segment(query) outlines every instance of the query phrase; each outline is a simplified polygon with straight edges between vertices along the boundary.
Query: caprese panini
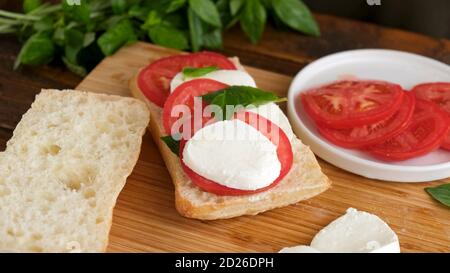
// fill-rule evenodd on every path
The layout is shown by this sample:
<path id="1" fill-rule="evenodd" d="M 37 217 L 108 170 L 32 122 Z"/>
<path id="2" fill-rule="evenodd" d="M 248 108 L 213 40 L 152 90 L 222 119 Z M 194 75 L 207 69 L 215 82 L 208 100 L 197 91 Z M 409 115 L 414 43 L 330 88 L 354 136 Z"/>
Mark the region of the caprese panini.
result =
<path id="1" fill-rule="evenodd" d="M 354 80 L 335 82 L 314 88 L 301 93 L 299 98 L 305 110 L 317 126 L 317 131 L 327 140 L 338 146 L 351 149 L 360 149 L 381 160 L 388 161 L 401 161 L 424 155 L 438 148 L 450 149 L 450 138 L 449 134 L 450 122 L 450 83 L 429 83 L 417 85 L 409 92 L 402 89 L 399 85 L 382 81 L 373 81 Z"/>
<path id="2" fill-rule="evenodd" d="M 284 100 L 272 93 L 258 89 L 254 80 L 243 68 L 237 59 L 210 52 L 201 52 L 189 54 L 171 56 L 157 60 L 141 70 L 130 82 L 130 90 L 134 96 L 147 102 L 151 115 L 150 130 L 162 154 L 175 186 L 175 200 L 177 209 L 183 216 L 205 220 L 227 218 L 248 214 L 252 215 L 274 208 L 288 205 L 314 196 L 328 189 L 331 183 L 322 172 L 312 152 L 296 138 L 286 117 L 277 104 Z"/>

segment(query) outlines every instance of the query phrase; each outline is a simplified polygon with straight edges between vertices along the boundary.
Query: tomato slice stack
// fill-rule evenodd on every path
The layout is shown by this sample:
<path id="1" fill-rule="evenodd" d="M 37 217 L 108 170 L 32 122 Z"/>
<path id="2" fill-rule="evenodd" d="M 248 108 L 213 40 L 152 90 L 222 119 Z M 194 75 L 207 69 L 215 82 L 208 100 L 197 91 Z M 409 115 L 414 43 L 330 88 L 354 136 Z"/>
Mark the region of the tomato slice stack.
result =
<path id="1" fill-rule="evenodd" d="M 340 81 L 306 91 L 300 97 L 304 109 L 317 125 L 318 132 L 326 139 L 334 144 L 345 148 L 360 149 L 379 159 L 387 161 L 398 161 L 405 160 L 420 156 L 440 147 L 450 150 L 450 136 L 448 132 L 450 124 L 450 83 L 435 83 L 418 85 L 410 92 L 404 91 L 399 85 L 381 81 Z"/>

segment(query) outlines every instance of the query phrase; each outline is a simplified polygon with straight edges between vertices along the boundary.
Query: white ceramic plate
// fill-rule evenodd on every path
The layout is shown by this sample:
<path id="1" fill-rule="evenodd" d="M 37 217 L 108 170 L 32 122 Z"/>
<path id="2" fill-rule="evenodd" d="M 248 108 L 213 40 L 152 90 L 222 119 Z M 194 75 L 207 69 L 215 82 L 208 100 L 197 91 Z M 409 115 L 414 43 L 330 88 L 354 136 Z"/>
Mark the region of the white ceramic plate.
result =
<path id="1" fill-rule="evenodd" d="M 375 79 L 389 81 L 400 84 L 407 90 L 420 83 L 441 81 L 450 82 L 450 66 L 422 56 L 398 51 L 388 50 L 368 49 L 366 50 L 354 50 L 333 54 L 322 58 L 310 64 L 298 73 L 291 84 L 288 94 L 288 115 L 295 132 L 305 144 L 309 145 L 315 154 L 334 165 L 348 171 L 370 178 L 388 181 L 405 182 L 418 182 L 431 181 L 450 177 L 450 152 L 439 149 L 424 156 L 396 163 L 389 163 L 378 160 L 365 153 L 355 150 L 341 148 L 327 141 L 317 132 L 313 123 L 304 111 L 298 99 L 299 93 L 312 87 L 349 77 L 355 77 L 359 79 Z"/>

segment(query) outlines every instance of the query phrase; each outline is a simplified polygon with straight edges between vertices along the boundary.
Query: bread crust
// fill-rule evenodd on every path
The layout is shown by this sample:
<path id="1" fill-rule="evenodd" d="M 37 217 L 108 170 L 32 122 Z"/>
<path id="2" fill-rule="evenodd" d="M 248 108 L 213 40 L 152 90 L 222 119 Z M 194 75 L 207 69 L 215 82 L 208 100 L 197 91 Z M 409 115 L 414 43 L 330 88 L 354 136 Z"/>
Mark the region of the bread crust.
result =
<path id="1" fill-rule="evenodd" d="M 137 84 L 137 76 L 139 73 L 129 80 L 129 88 L 133 96 L 145 102 L 150 110 L 150 117 L 149 129 L 153 138 L 159 149 L 168 169 L 175 187 L 175 202 L 176 208 L 180 214 L 186 217 L 204 220 L 226 219 L 243 215 L 254 215 L 272 209 L 289 205 L 310 198 L 323 192 L 331 186 L 329 179 L 323 174 L 317 161 L 310 149 L 306 146 L 296 137 L 292 140 L 294 157 L 293 165 L 290 171 L 282 181 L 277 186 L 264 192 L 252 195 L 238 196 L 218 196 L 214 194 L 203 191 L 193 184 L 185 174 L 181 166 L 179 157 L 173 154 L 161 139 L 164 133 L 164 129 L 162 123 L 162 109 L 146 99 L 140 90 Z"/>

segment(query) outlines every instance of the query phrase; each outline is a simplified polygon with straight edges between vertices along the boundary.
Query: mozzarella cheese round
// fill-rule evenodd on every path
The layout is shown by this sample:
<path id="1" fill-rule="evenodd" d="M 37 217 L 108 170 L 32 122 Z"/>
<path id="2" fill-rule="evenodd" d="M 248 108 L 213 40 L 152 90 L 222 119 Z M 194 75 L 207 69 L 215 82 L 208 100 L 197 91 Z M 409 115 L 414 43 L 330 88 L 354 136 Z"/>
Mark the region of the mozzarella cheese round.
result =
<path id="1" fill-rule="evenodd" d="M 178 86 L 187 81 L 195 79 L 212 79 L 231 86 L 232 85 L 245 86 L 256 87 L 256 84 L 254 80 L 249 74 L 244 71 L 236 70 L 218 70 L 211 72 L 199 77 L 193 78 L 187 77 L 185 78 L 182 72 L 178 73 L 172 80 L 170 84 L 170 89 L 172 93 Z"/>
<path id="2" fill-rule="evenodd" d="M 268 186 L 280 175 L 281 165 L 277 155 L 277 147 L 266 137 L 253 127 L 242 121 L 238 120 L 226 120 L 214 123 L 203 128 L 197 131 L 192 138 L 187 141 L 183 151 L 183 162 L 191 169 L 202 176 L 226 187 L 242 190 L 256 190 Z"/>
<path id="3" fill-rule="evenodd" d="M 269 103 L 253 108 L 247 108 L 247 110 L 258 114 L 264 117 L 272 122 L 282 129 L 284 133 L 285 133 L 289 140 L 293 140 L 292 139 L 294 135 L 292 128 L 287 117 L 286 116 L 277 104 L 273 103 Z"/>
<path id="4" fill-rule="evenodd" d="M 320 253 L 319 251 L 309 246 L 302 245 L 298 245 L 300 246 L 288 247 L 284 248 L 279 251 L 279 253 Z"/>
<path id="5" fill-rule="evenodd" d="M 392 229 L 383 221 L 377 216 L 366 212 L 358 211 L 353 208 L 349 208 L 346 214 L 335 220 L 323 229 L 316 235 L 311 243 L 311 247 L 321 252 L 354 252 L 377 253 L 400 253 L 400 248 L 398 238 Z"/>

